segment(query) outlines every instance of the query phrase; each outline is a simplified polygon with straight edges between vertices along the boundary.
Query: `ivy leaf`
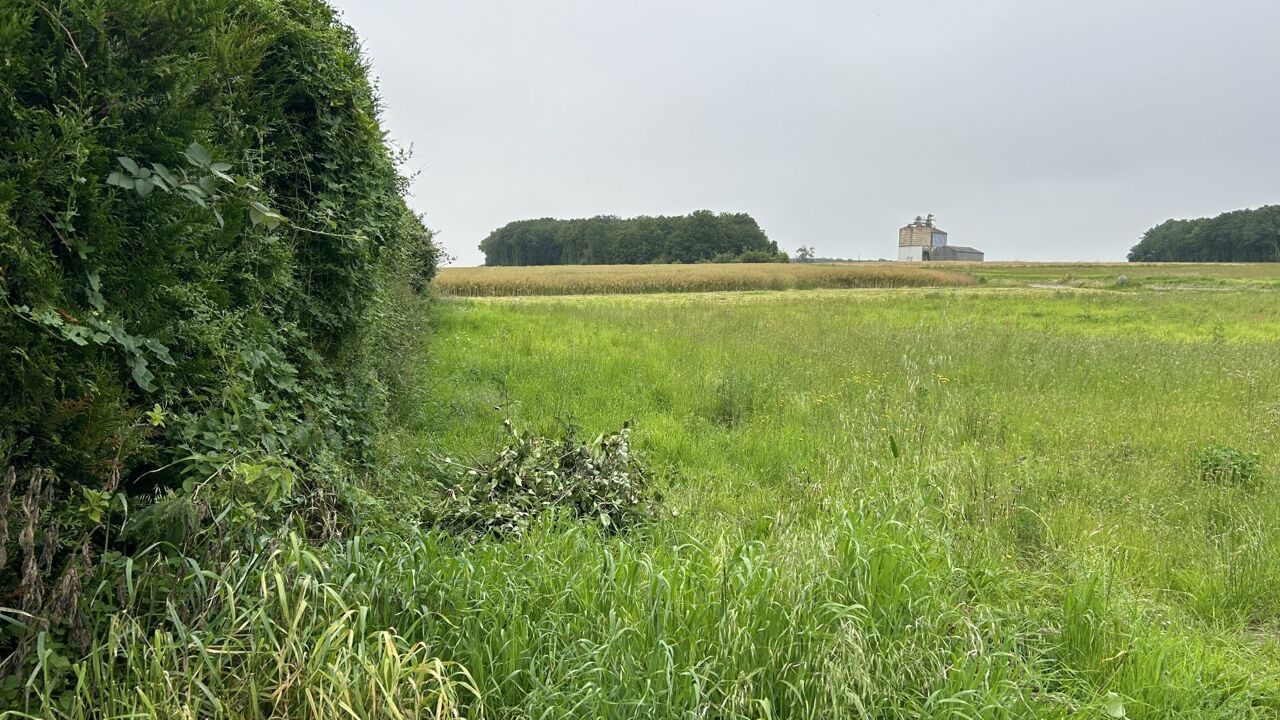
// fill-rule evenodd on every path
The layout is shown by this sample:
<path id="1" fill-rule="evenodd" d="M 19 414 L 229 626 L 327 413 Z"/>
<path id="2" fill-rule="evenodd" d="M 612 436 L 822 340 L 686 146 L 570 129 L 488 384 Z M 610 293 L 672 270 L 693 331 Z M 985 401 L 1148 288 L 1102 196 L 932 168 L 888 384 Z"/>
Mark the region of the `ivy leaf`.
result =
<path id="1" fill-rule="evenodd" d="M 129 158 L 122 156 L 118 156 L 117 159 L 120 165 L 126 169 L 130 174 L 137 175 L 139 171 L 139 167 L 136 162 Z"/>
<path id="2" fill-rule="evenodd" d="M 201 145 L 197 142 L 192 142 L 184 153 L 184 156 L 195 166 L 207 168 L 213 163 L 213 159 L 209 152 Z"/>

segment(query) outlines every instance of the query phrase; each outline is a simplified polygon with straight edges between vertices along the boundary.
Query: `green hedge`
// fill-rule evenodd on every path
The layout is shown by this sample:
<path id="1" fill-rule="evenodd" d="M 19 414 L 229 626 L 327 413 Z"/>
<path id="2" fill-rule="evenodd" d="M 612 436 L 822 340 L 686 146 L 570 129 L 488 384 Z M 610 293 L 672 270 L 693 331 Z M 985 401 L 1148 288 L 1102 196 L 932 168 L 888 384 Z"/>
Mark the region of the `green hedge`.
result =
<path id="1" fill-rule="evenodd" d="M 377 317 L 389 313 L 389 287 L 423 287 L 434 273 L 437 253 L 429 232 L 403 202 L 406 185 L 379 126 L 378 105 L 354 33 L 320 0 L 0 0 L 0 274 L 4 287 L 0 320 L 0 469 L 13 479 L 0 485 L 0 588 L 25 609 L 37 611 L 53 602 L 76 549 L 112 543 L 126 504 L 133 513 L 170 489 L 190 495 L 214 478 L 235 469 L 246 483 L 264 475 L 282 480 L 277 491 L 318 463 L 348 468 L 365 461 L 384 395 L 376 370 Z M 187 509 L 197 523 L 211 509 L 196 503 Z"/>

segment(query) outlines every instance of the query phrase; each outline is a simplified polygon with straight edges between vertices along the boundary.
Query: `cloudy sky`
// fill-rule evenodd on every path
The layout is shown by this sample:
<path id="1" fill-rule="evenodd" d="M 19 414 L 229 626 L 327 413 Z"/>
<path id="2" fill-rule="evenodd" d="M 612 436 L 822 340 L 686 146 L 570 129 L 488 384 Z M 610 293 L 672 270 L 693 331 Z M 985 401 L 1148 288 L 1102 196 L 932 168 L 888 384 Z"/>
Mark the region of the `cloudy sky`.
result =
<path id="1" fill-rule="evenodd" d="M 954 244 L 977 246 L 991 259 L 1120 260 L 1147 227 L 1171 217 L 1195 217 L 1280 201 L 1280 3 L 1275 0 L 791 0 L 518 0 L 337 0 L 346 20 L 359 31 L 378 77 L 391 136 L 413 150 L 414 204 L 462 266 L 483 262 L 476 245 L 494 228 L 520 218 L 687 213 L 698 208 L 747 212 L 786 250 L 812 244 L 823 257 L 896 257 L 896 229 L 919 214 L 934 213 Z"/>

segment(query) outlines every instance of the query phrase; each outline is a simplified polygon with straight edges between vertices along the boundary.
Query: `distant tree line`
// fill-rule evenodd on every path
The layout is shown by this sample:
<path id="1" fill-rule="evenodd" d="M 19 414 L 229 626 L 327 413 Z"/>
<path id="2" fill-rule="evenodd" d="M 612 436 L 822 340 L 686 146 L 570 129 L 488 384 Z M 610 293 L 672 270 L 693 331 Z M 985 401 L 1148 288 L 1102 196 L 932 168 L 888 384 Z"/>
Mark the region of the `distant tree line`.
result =
<path id="1" fill-rule="evenodd" d="M 1146 231 L 1141 240 L 1127 255 L 1130 262 L 1280 262 L 1280 205 L 1270 205 L 1251 210 L 1247 209 L 1227 212 L 1215 217 L 1185 220 L 1168 220 Z"/>
<path id="2" fill-rule="evenodd" d="M 630 264 L 720 262 L 787 262 L 788 258 L 749 215 L 744 213 L 715 213 L 705 209 L 683 216 L 643 216 L 632 218 L 609 216 L 565 220 L 548 218 L 514 221 L 494 231 L 479 244 L 488 266 L 579 264 Z"/>

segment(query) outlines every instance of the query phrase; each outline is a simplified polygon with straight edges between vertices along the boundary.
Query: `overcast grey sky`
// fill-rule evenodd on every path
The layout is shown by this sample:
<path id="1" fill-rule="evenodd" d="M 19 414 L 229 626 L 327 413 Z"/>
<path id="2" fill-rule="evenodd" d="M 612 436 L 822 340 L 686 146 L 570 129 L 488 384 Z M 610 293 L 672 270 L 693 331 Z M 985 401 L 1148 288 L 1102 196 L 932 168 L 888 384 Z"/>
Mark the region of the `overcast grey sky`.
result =
<path id="1" fill-rule="evenodd" d="M 462 266 L 483 262 L 476 245 L 494 228 L 521 218 L 685 213 L 699 208 L 750 213 L 784 250 L 811 244 L 823 256 L 896 258 L 896 229 L 919 214 L 933 212 L 953 243 L 984 249 L 988 259 L 1120 260 L 1145 229 L 1160 221 L 1280 202 L 1280 0 L 938 0 L 817 1 L 577 0 L 337 0 L 346 20 L 358 30 L 379 79 L 388 131 L 401 145 L 413 147 L 414 203 Z"/>

